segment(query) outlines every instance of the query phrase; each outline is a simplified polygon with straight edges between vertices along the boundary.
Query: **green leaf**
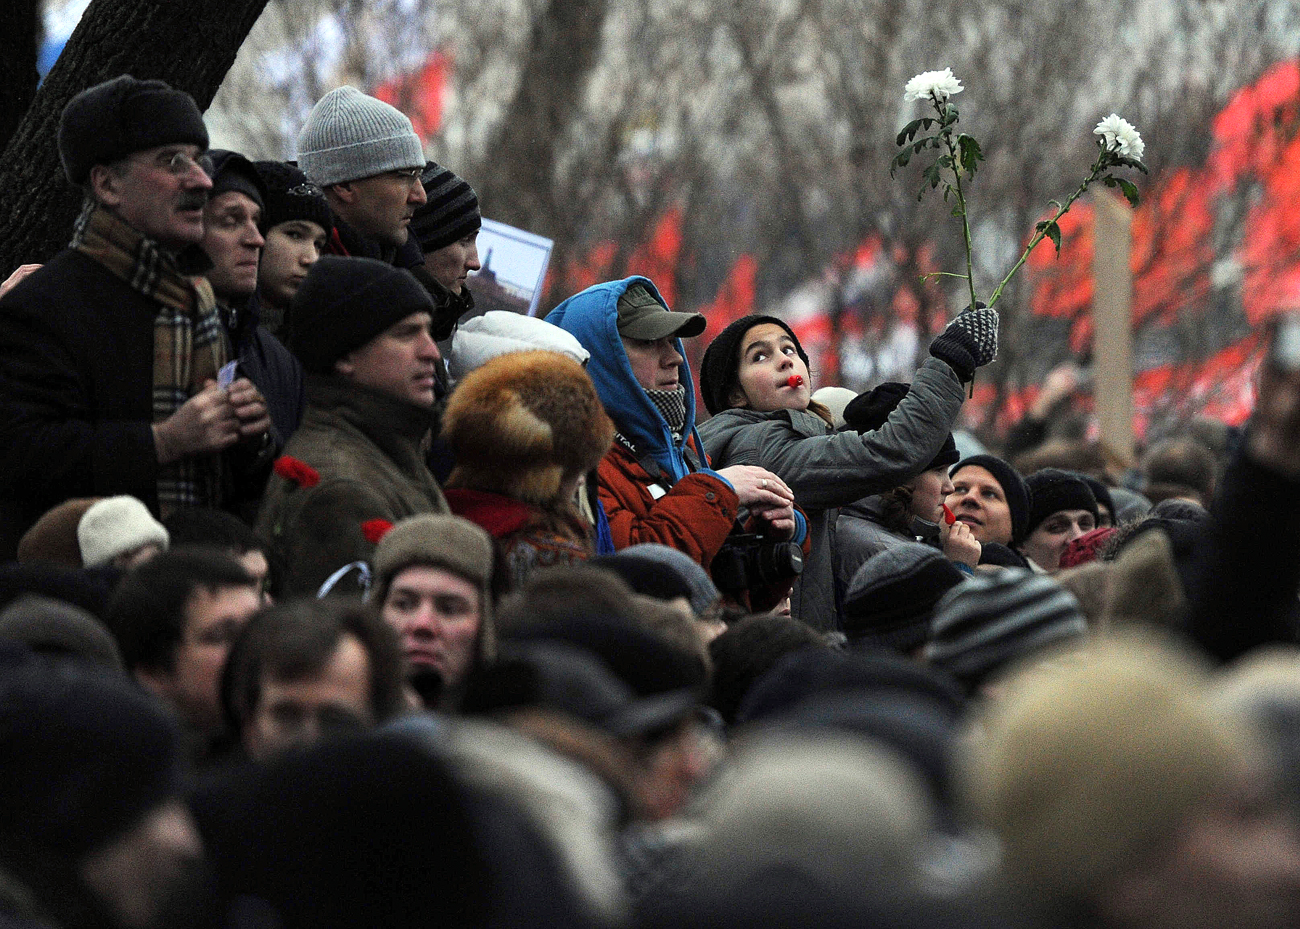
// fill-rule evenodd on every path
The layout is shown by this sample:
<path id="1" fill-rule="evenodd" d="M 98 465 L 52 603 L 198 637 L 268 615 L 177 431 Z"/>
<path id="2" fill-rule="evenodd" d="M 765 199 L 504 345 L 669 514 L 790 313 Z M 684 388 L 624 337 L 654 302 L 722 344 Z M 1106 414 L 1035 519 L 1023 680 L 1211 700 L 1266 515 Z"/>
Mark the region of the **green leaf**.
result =
<path id="1" fill-rule="evenodd" d="M 1036 224 L 1036 232 L 1045 233 L 1043 234 L 1053 242 L 1058 258 L 1061 250 L 1061 232 L 1059 227 L 1055 221 L 1041 221 Z"/>
<path id="2" fill-rule="evenodd" d="M 976 172 L 979 161 L 983 160 L 982 150 L 978 141 L 973 137 L 966 134 L 960 134 L 957 139 L 960 163 L 963 169 L 968 175 L 972 175 Z"/>
<path id="3" fill-rule="evenodd" d="M 1140 197 L 1137 187 L 1130 181 L 1123 179 L 1116 179 L 1118 185 L 1129 203 L 1131 207 L 1135 208 L 1139 205 Z"/>
<path id="4" fill-rule="evenodd" d="M 935 120 L 928 117 L 924 117 L 912 121 L 906 125 L 898 135 L 896 141 L 897 145 L 902 146 L 912 141 L 921 129 L 929 129 Z"/>

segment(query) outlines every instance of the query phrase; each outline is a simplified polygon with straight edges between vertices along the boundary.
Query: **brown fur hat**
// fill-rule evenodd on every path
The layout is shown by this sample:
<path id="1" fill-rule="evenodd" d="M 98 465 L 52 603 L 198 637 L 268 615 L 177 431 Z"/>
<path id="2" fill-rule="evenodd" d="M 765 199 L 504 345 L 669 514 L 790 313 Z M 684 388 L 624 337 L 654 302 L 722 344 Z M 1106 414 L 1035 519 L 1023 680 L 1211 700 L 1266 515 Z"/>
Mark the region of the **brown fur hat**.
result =
<path id="1" fill-rule="evenodd" d="M 498 356 L 468 374 L 453 391 L 444 414 L 442 433 L 454 452 L 456 466 L 447 482 L 447 487 L 462 487 L 498 493 L 541 506 L 557 505 L 564 480 L 595 468 L 608 450 L 615 431 L 587 374 L 577 362 L 563 354 L 547 351 L 530 351 Z"/>

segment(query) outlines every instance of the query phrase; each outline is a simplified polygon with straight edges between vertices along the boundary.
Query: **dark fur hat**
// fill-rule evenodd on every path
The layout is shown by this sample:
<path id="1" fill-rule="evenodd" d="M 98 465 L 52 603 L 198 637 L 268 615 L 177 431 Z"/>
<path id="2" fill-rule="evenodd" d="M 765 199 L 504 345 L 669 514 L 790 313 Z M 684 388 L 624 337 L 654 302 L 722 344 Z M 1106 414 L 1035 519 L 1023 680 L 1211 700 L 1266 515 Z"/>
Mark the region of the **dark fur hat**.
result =
<path id="1" fill-rule="evenodd" d="M 447 485 L 489 491 L 538 505 L 555 505 L 565 478 L 595 469 L 613 441 L 614 427 L 603 408 L 591 380 L 579 364 L 567 356 L 547 351 L 509 353 L 486 362 L 459 382 L 448 403 L 443 420 L 443 433 L 457 460 Z"/>

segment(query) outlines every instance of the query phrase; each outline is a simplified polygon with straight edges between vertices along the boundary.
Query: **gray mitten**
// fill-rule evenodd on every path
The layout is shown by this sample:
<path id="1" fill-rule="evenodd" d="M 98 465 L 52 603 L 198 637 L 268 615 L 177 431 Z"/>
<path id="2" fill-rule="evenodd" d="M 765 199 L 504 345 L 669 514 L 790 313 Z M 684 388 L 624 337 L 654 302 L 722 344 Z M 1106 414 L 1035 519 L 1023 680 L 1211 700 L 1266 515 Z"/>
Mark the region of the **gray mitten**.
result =
<path id="1" fill-rule="evenodd" d="M 997 311 L 983 307 L 961 313 L 930 346 L 930 354 L 948 364 L 963 382 L 971 380 L 977 368 L 991 362 L 997 356 L 999 319 Z"/>

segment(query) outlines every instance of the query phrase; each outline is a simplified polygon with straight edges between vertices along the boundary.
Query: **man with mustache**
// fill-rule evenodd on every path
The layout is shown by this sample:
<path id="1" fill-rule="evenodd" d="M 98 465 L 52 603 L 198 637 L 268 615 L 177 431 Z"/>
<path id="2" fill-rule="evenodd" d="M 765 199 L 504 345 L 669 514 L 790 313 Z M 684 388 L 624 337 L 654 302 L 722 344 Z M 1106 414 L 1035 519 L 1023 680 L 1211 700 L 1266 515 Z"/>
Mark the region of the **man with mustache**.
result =
<path id="1" fill-rule="evenodd" d="M 449 512 L 442 492 L 424 461 L 422 444 L 433 423 L 436 369 L 442 360 L 431 334 L 434 305 L 426 290 L 408 272 L 369 258 L 324 256 L 314 264 L 290 304 L 286 343 L 304 367 L 307 405 L 302 424 L 285 446 L 285 456 L 276 466 L 258 514 L 257 530 L 279 549 L 285 569 L 285 594 L 315 594 L 339 568 L 371 558 L 377 542 L 392 524 L 420 513 Z"/>
<path id="2" fill-rule="evenodd" d="M 47 509 L 68 498 L 128 494 L 143 500 L 156 515 L 164 516 L 184 506 L 236 506 L 243 478 L 250 496 L 269 441 L 270 420 L 262 396 L 248 379 L 230 376 L 231 355 L 210 285 L 198 273 L 205 204 L 212 182 L 202 168 L 209 137 L 194 99 L 160 81 L 123 75 L 85 90 L 70 101 L 62 115 L 57 139 L 67 179 L 85 191 L 85 205 L 69 247 L 0 298 L 0 557 L 13 557 L 17 538 Z"/>
<path id="3" fill-rule="evenodd" d="M 408 229 L 416 208 L 427 202 L 421 176 L 426 163 L 423 146 L 408 117 L 397 109 L 348 85 L 328 93 L 315 104 L 297 139 L 298 164 L 310 181 L 322 189 L 333 213 L 334 227 L 326 247 L 329 254 L 374 258 L 405 269 L 425 262 L 418 243 L 410 238 Z"/>

